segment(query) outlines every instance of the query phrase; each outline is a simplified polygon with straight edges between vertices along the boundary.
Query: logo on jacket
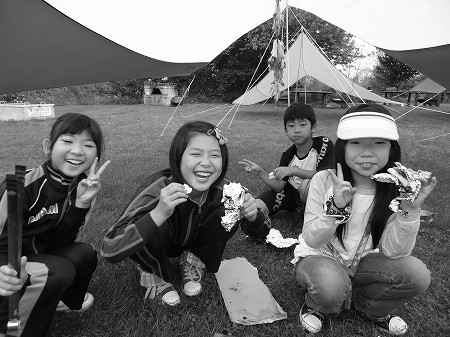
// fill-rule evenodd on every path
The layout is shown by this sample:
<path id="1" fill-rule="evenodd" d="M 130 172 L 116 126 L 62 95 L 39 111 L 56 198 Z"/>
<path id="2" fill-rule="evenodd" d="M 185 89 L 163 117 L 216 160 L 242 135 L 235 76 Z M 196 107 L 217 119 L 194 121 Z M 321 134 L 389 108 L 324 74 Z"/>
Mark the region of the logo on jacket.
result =
<path id="1" fill-rule="evenodd" d="M 58 204 L 56 203 L 53 205 L 49 206 L 48 210 L 44 207 L 42 208 L 40 212 L 35 215 L 30 217 L 28 221 L 28 224 L 30 224 L 39 220 L 44 216 L 48 214 L 58 214 Z"/>

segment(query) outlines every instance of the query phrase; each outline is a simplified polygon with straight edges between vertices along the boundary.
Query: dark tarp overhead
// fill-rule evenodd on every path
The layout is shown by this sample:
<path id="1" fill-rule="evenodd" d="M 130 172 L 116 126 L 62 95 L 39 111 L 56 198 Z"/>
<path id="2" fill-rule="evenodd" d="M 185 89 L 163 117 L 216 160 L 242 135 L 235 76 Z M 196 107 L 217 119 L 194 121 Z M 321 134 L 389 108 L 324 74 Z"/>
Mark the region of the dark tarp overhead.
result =
<path id="1" fill-rule="evenodd" d="M 189 75 L 207 63 L 174 63 L 161 61 L 137 53 L 113 42 L 77 23 L 43 1 L 35 0 L 0 0 L 0 93 L 6 93 L 90 83 L 137 78 L 184 75 Z"/>
<path id="2" fill-rule="evenodd" d="M 450 87 L 450 44 L 437 47 L 412 50 L 399 51 L 382 49 L 381 50 L 405 64 L 417 70 L 441 85 L 448 88 Z"/>
<path id="3" fill-rule="evenodd" d="M 440 93 L 445 91 L 447 89 L 428 78 L 426 78 L 426 79 L 419 83 L 415 86 L 409 90 L 409 92 L 426 93 Z"/>
<path id="4" fill-rule="evenodd" d="M 224 50 L 236 39 L 272 16 L 276 0 L 232 0 L 212 2 L 208 0 L 183 1 L 179 0 L 94 0 L 0 0 L 0 93 L 15 92 L 88 83 L 137 78 L 188 75 L 205 65 Z M 450 28 L 448 21 L 450 6 L 449 0 L 380 0 L 376 1 L 332 0 L 289 0 L 288 4 L 310 12 L 358 37 L 417 70 L 446 88 L 450 87 Z M 111 28 L 119 28 L 126 36 L 119 39 L 113 34 L 108 34 Z M 127 41 L 139 35 L 140 40 L 131 47 Z M 144 51 L 142 47 L 153 47 L 151 52 Z M 191 52 L 196 52 L 201 57 L 193 57 Z"/>

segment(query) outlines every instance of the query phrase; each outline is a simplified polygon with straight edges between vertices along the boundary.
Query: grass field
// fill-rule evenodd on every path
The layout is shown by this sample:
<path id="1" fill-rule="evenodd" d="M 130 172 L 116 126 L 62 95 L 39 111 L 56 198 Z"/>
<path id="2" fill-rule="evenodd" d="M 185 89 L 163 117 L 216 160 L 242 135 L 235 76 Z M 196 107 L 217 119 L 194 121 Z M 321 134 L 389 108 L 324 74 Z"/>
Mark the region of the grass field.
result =
<path id="1" fill-rule="evenodd" d="M 229 243 L 223 259 L 244 257 L 258 269 L 260 279 L 267 285 L 275 299 L 288 314 L 287 319 L 268 324 L 249 326 L 235 326 L 231 323 L 214 276 L 210 274 L 204 278 L 203 293 L 193 299 L 182 296 L 182 304 L 175 308 L 169 309 L 143 299 L 145 289 L 140 286 L 138 272 L 131 261 L 108 265 L 101 257 L 89 289 L 96 299 L 93 308 L 83 314 L 56 314 L 49 335 L 62 337 L 85 336 L 119 336 L 123 337 L 166 336 L 212 337 L 214 333 L 226 329 L 234 337 L 288 336 L 305 336 L 298 319 L 298 313 L 303 302 L 303 294 L 295 282 L 291 261 L 293 248 L 279 249 L 250 241 L 239 231 Z M 184 105 L 179 107 L 169 125 L 165 128 L 175 108 L 137 105 L 116 106 L 67 106 L 55 108 L 57 116 L 67 112 L 80 112 L 95 118 L 101 125 L 106 138 L 106 150 L 104 158 L 112 161 L 102 176 L 103 187 L 91 222 L 82 230 L 80 239 L 91 243 L 99 251 L 103 235 L 116 220 L 141 180 L 156 171 L 168 166 L 168 148 L 174 133 L 186 121 L 201 119 L 217 124 L 229 110 L 224 107 L 189 116 L 215 107 L 211 105 Z M 431 171 L 437 176 L 438 185 L 423 207 L 435 213 L 435 219 L 431 224 L 421 227 L 413 254 L 425 262 L 432 273 L 432 282 L 426 293 L 396 311 L 408 322 L 410 329 L 408 336 L 450 336 L 450 249 L 448 244 L 450 237 L 449 177 L 450 135 L 423 141 L 421 140 L 449 133 L 450 116 L 418 109 L 398 120 L 404 166 Z M 283 128 L 283 114 L 285 107 L 268 104 L 241 108 L 229 128 L 232 113 L 219 125 L 228 139 L 231 156 L 228 176 L 232 181 L 241 182 L 256 196 L 265 189 L 258 179 L 244 171 L 237 162 L 244 158 L 255 161 L 267 169 L 276 168 L 282 151 L 290 145 Z M 21 122 L 0 122 L 0 178 L 13 171 L 15 163 L 33 167 L 45 160 L 41 142 L 47 136 L 54 120 L 33 120 Z M 323 330 L 316 336 L 385 336 L 384 332 L 350 312 L 345 312 L 335 319 L 326 321 Z M 338 121 L 345 110 L 315 108 L 318 121 L 316 135 L 329 135 L 334 141 Z M 298 219 L 295 214 L 283 212 L 274 218 L 273 223 L 285 236 L 293 237 L 289 227 Z M 440 109 L 449 112 L 449 105 L 441 105 Z"/>

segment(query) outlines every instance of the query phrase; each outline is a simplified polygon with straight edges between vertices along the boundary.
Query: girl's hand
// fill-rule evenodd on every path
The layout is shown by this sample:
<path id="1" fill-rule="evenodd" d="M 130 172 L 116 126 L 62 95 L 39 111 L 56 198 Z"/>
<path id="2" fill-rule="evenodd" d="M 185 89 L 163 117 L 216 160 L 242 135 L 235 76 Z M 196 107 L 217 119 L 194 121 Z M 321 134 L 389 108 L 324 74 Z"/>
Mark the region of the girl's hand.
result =
<path id="1" fill-rule="evenodd" d="M 262 172 L 264 171 L 260 166 L 253 162 L 249 160 L 245 159 L 241 160 L 243 161 L 238 162 L 238 164 L 242 164 L 246 166 L 244 166 L 245 171 L 258 175 Z"/>
<path id="2" fill-rule="evenodd" d="M 13 294 L 22 288 L 28 277 L 25 267 L 27 261 L 27 257 L 21 257 L 21 266 L 20 279 L 16 277 L 18 273 L 13 269 L 7 265 L 0 266 L 0 296 L 9 296 Z"/>
<path id="3" fill-rule="evenodd" d="M 404 210 L 413 209 L 419 209 L 424 201 L 433 190 L 437 184 L 437 180 L 436 177 L 432 177 L 430 180 L 424 179 L 419 179 L 421 183 L 421 187 L 417 196 L 415 200 L 412 202 L 408 200 L 403 200 L 402 203 L 402 207 Z"/>
<path id="4" fill-rule="evenodd" d="M 187 201 L 188 195 L 186 194 L 184 186 L 181 184 L 173 182 L 165 187 L 160 191 L 160 196 L 158 204 L 155 209 L 150 212 L 152 216 L 154 221 L 159 225 L 172 215 L 174 210 L 176 206 L 182 203 Z"/>
<path id="5" fill-rule="evenodd" d="M 337 176 L 332 170 L 328 170 L 329 174 L 330 174 L 333 181 L 334 203 L 339 208 L 343 208 L 347 206 L 351 201 L 353 197 L 357 190 L 356 187 L 352 187 L 351 182 L 345 181 L 343 176 L 341 164 L 337 162 Z"/>
<path id="6" fill-rule="evenodd" d="M 98 161 L 98 158 L 95 158 L 89 170 L 87 178 L 80 181 L 77 187 L 77 193 L 75 205 L 79 208 L 87 208 L 90 206 L 91 202 L 100 190 L 101 186 L 100 177 L 102 173 L 110 163 L 110 160 L 106 161 L 98 170 L 95 174 L 96 165 Z"/>
<path id="7" fill-rule="evenodd" d="M 251 195 L 251 194 L 247 193 L 244 196 L 244 203 L 242 207 L 241 205 L 240 211 L 241 215 L 247 219 L 248 221 L 253 222 L 257 217 L 257 213 L 258 211 L 255 198 Z"/>
<path id="8" fill-rule="evenodd" d="M 289 167 L 277 167 L 279 168 L 275 168 L 273 171 L 274 178 L 278 180 L 282 180 L 286 177 L 288 177 L 292 175 L 292 169 Z"/>

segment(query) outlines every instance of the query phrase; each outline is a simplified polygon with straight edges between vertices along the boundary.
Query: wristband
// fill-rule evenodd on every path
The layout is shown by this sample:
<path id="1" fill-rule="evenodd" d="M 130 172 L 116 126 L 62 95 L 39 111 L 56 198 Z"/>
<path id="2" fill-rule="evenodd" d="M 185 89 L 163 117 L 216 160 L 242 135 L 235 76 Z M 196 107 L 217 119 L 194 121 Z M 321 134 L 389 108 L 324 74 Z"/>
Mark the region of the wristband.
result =
<path id="1" fill-rule="evenodd" d="M 338 208 L 335 203 L 334 201 L 334 197 L 330 196 L 328 200 L 325 203 L 325 214 L 323 215 L 336 218 L 335 224 L 338 225 L 346 222 L 350 219 L 351 215 L 351 207 L 347 205 L 346 207 L 342 208 Z"/>

